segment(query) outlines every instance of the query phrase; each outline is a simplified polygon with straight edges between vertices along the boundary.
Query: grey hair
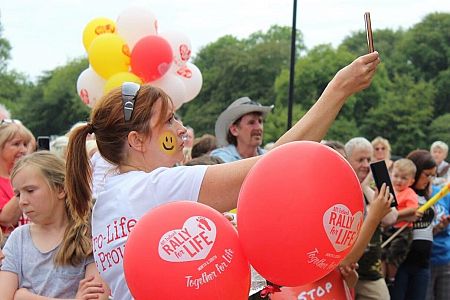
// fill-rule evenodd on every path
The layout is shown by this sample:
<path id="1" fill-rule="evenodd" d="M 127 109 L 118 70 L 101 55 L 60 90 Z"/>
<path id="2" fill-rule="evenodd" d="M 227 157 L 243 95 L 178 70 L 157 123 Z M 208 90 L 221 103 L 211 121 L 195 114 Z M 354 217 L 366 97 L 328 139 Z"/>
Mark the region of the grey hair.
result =
<path id="1" fill-rule="evenodd" d="M 348 157 L 351 157 L 352 153 L 355 149 L 364 149 L 369 150 L 372 154 L 373 150 L 372 144 L 365 138 L 363 137 L 355 137 L 351 139 L 345 144 L 345 151 Z"/>
<path id="2" fill-rule="evenodd" d="M 440 141 L 437 141 L 433 142 L 430 148 L 430 151 L 432 151 L 436 148 L 441 148 L 447 155 L 448 151 L 448 145 L 444 142 Z"/>

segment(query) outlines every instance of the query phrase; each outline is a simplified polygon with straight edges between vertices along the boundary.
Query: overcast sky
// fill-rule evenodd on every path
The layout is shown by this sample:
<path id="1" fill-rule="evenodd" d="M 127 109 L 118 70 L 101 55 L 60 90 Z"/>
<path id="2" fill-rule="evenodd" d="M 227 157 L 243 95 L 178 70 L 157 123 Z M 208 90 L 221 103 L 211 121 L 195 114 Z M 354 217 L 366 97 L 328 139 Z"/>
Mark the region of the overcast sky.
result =
<path id="1" fill-rule="evenodd" d="M 180 31 L 190 38 L 194 54 L 202 47 L 228 33 L 241 39 L 258 30 L 266 31 L 273 24 L 291 26 L 292 18 L 293 0 L 227 0 L 223 1 L 211 0 L 139 0 L 135 1 L 117 0 L 0 0 L 0 21 L 4 29 L 3 36 L 11 42 L 12 49 L 11 54 L 12 58 L 8 65 L 10 69 L 14 69 L 29 75 L 33 80 L 43 72 L 64 64 L 71 59 L 87 55 L 82 44 L 82 32 L 88 21 L 98 17 L 107 17 L 115 21 L 120 12 L 131 5 L 144 7 L 152 11 L 157 17 L 160 32 L 168 30 Z M 324 43 L 330 43 L 336 46 L 352 32 L 364 29 L 363 13 L 370 10 L 373 29 L 389 28 L 394 29 L 402 28 L 406 29 L 419 22 L 430 12 L 450 12 L 450 0 L 374 0 L 370 1 L 352 0 L 299 0 L 297 6 L 297 29 L 301 30 L 308 48 Z"/>

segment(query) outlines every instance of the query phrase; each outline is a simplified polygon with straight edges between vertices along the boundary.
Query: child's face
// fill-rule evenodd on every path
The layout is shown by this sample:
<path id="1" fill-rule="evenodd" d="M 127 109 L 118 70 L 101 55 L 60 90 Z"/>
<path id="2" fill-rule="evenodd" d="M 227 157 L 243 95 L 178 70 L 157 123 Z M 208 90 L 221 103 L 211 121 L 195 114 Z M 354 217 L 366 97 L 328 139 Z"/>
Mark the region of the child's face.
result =
<path id="1" fill-rule="evenodd" d="M 12 181 L 12 183 L 16 197 L 19 199 L 19 206 L 23 213 L 34 223 L 39 224 L 43 224 L 47 223 L 53 219 L 64 205 L 64 192 L 59 193 L 52 190 L 42 174 L 38 169 L 32 166 L 25 166 L 17 173 Z"/>
<path id="2" fill-rule="evenodd" d="M 393 187 L 395 191 L 400 192 L 411 186 L 414 182 L 414 177 L 408 172 L 406 172 L 395 167 L 394 166 L 392 173 L 392 181 Z"/>

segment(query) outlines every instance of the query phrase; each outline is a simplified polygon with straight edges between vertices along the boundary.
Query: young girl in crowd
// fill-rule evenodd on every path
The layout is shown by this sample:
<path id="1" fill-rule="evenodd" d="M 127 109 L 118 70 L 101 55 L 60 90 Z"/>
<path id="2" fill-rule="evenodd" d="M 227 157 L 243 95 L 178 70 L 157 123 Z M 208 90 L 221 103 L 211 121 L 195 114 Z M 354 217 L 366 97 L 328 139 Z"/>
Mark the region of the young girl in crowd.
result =
<path id="1" fill-rule="evenodd" d="M 5 256 L 0 273 L 0 294 L 3 299 L 32 299 L 38 295 L 37 299 L 61 298 L 107 299 L 110 291 L 102 283 L 92 257 L 92 248 L 89 236 L 89 224 L 86 219 L 80 219 L 72 216 L 66 197 L 66 193 L 64 189 L 65 171 L 64 161 L 47 151 L 41 151 L 26 156 L 17 162 L 12 172 L 11 177 L 15 195 L 18 199 L 20 208 L 30 219 L 32 223 L 17 228 L 12 232 L 3 249 Z"/>
<path id="2" fill-rule="evenodd" d="M 115 89 L 98 101 L 91 113 L 91 122 L 75 130 L 70 138 L 67 159 L 67 189 L 69 202 L 82 220 L 89 216 L 91 207 L 91 170 L 85 148 L 86 136 L 94 132 L 100 154 L 111 163 L 117 166 L 116 174 L 107 177 L 103 192 L 99 192 L 92 214 L 92 233 L 94 257 L 102 277 L 108 284 L 115 300 L 128 299 L 132 298 L 125 281 L 123 267 L 124 246 L 134 225 L 146 212 L 160 204 L 178 200 L 191 200 L 206 204 L 223 213 L 236 207 L 239 191 L 246 175 L 260 157 L 255 157 L 230 163 L 207 166 L 189 166 L 171 167 L 183 159 L 183 137 L 186 133 L 186 128 L 174 118 L 173 104 L 167 95 L 159 89 L 148 85 L 141 86 L 131 83 L 124 83 L 121 88 Z M 348 97 L 368 86 L 372 79 L 379 61 L 378 53 L 374 52 L 359 58 L 338 72 L 314 105 L 297 124 L 277 141 L 275 146 L 298 140 L 321 140 Z M 120 234 L 111 235 L 110 228 L 118 228 Z"/>
<path id="3" fill-rule="evenodd" d="M 32 137 L 31 133 L 19 121 L 10 119 L 5 119 L 0 122 L 0 225 L 6 237 L 17 226 L 22 214 L 19 208 L 18 203 L 14 196 L 10 180 L 10 176 L 11 170 L 15 162 L 21 157 L 27 154 L 28 149 L 28 145 Z M 21 219 L 21 225 L 27 222 L 23 219 Z"/>

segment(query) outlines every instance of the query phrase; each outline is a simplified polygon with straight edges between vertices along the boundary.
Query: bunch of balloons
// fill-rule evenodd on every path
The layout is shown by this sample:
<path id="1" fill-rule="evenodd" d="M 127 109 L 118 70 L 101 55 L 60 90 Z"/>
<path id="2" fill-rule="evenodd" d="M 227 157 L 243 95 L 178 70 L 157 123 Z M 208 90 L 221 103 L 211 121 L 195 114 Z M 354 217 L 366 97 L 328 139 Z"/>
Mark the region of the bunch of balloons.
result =
<path id="1" fill-rule="evenodd" d="M 91 108 L 99 98 L 124 82 L 129 81 L 139 83 L 149 83 L 162 89 L 171 97 L 176 109 L 185 103 L 195 98 L 200 91 L 202 84 L 202 76 L 200 70 L 193 64 L 188 61 L 191 55 L 191 44 L 188 38 L 182 33 L 175 31 L 170 31 L 159 34 L 157 22 L 155 15 L 147 9 L 142 7 L 129 7 L 119 14 L 116 22 L 110 19 L 101 17 L 93 19 L 85 27 L 83 33 L 83 44 L 87 52 L 90 66 L 79 75 L 77 82 L 77 91 L 82 101 Z"/>

